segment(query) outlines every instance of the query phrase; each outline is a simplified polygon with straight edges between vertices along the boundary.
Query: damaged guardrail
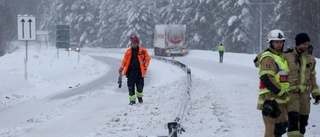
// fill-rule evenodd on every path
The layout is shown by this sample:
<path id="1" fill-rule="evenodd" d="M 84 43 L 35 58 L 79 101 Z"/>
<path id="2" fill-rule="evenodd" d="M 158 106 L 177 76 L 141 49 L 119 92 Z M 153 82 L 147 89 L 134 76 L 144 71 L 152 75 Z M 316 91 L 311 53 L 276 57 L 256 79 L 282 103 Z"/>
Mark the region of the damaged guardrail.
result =
<path id="1" fill-rule="evenodd" d="M 169 132 L 169 136 L 167 137 L 178 137 L 178 133 L 181 134 L 183 133 L 181 132 L 185 132 L 185 131 L 181 125 L 182 125 L 182 121 L 184 117 L 185 112 L 189 101 L 190 99 L 190 91 L 192 86 L 191 73 L 191 69 L 186 65 L 178 61 L 171 59 L 169 59 L 161 57 L 154 56 L 151 58 L 153 58 L 167 62 L 169 62 L 179 67 L 185 71 L 187 75 L 187 91 L 185 92 L 185 96 L 180 107 L 178 115 L 175 119 L 174 122 L 170 122 L 167 124 Z"/>

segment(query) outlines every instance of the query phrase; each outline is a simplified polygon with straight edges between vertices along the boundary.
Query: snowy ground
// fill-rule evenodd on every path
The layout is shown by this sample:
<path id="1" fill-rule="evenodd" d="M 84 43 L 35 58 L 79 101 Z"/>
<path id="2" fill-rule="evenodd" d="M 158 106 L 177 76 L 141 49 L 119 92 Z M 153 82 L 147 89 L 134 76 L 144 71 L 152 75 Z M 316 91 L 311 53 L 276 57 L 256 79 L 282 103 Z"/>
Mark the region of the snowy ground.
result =
<path id="1" fill-rule="evenodd" d="M 122 89 L 117 88 L 117 72 L 125 49 L 82 49 L 80 55 L 76 52 L 69 52 L 59 49 L 59 55 L 54 47 L 40 47 L 33 43 L 29 43 L 28 52 L 27 72 L 25 68 L 24 59 L 26 55 L 24 43 L 14 43 L 19 49 L 10 54 L 0 57 L 0 63 L 4 65 L 0 69 L 0 137 L 118 137 L 136 137 L 168 135 L 167 123 L 174 121 L 179 114 L 182 102 L 187 101 L 187 107 L 180 123 L 185 130 L 180 136 L 185 137 L 252 137 L 263 136 L 264 127 L 262 121 L 260 111 L 256 110 L 258 79 L 258 71 L 251 62 L 256 55 L 226 53 L 223 65 L 218 62 L 218 52 L 194 50 L 184 57 L 175 57 L 174 59 L 187 65 L 191 70 L 192 85 L 190 95 L 186 94 L 188 79 L 185 71 L 169 63 L 152 58 L 146 80 L 144 97 L 145 103 L 132 106 L 128 106 L 128 97 L 125 78 Z M 306 135 L 310 137 L 316 137 L 320 135 L 319 125 L 320 119 L 319 113 L 320 106 L 313 106 Z M 318 64 L 316 71 L 320 72 Z M 152 50 L 148 53 L 152 55 Z"/>

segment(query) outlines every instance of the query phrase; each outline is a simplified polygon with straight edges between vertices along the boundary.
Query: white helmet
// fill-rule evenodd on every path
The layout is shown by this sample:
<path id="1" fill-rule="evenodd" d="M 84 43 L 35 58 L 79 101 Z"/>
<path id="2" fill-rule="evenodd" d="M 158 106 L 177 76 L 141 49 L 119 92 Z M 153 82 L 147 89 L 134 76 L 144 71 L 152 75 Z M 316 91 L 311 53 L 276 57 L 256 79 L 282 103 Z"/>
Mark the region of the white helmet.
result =
<path id="1" fill-rule="evenodd" d="M 279 30 L 280 29 L 276 29 L 271 31 L 268 33 L 267 40 L 268 44 L 269 43 L 273 40 L 281 40 L 285 41 L 285 39 L 283 31 Z"/>

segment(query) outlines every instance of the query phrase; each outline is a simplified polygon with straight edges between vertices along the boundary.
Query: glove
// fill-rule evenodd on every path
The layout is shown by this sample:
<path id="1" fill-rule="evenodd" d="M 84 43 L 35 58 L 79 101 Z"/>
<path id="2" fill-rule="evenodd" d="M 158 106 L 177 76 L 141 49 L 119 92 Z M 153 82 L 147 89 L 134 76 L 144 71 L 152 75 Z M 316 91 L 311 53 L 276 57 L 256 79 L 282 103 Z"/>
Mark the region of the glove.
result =
<path id="1" fill-rule="evenodd" d="M 122 76 L 122 71 L 119 70 L 119 76 Z"/>
<path id="2" fill-rule="evenodd" d="M 123 72 L 119 71 L 118 83 L 118 87 L 121 88 L 122 84 L 122 73 Z"/>
<path id="3" fill-rule="evenodd" d="M 276 118 L 278 118 L 280 116 L 281 112 L 278 106 L 278 103 L 274 100 L 266 100 L 263 105 L 262 112 L 263 115 L 267 117 Z"/>
<path id="4" fill-rule="evenodd" d="M 319 105 L 320 103 L 320 95 L 318 95 L 317 97 L 316 95 L 315 102 L 312 104 L 316 105 Z"/>

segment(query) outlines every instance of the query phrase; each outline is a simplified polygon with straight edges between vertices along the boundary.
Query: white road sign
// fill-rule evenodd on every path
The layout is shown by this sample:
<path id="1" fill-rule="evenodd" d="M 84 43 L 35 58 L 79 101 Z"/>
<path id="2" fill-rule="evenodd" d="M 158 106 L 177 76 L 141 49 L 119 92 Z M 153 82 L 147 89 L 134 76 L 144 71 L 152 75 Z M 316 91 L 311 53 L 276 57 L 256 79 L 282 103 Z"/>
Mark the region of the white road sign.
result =
<path id="1" fill-rule="evenodd" d="M 22 16 L 18 15 L 18 40 L 36 40 L 36 34 L 35 21 L 35 17 L 33 16 Z"/>

